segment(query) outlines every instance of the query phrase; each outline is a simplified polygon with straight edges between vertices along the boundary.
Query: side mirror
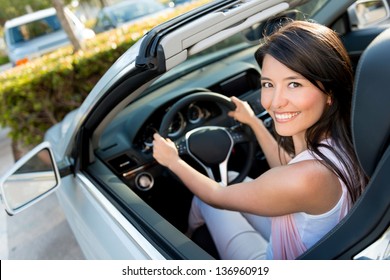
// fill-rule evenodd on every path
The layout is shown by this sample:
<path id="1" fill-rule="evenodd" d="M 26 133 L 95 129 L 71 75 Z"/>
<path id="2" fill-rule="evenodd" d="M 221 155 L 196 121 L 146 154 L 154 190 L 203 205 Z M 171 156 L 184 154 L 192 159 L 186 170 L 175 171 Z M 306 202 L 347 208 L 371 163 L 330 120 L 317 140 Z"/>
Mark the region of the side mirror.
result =
<path id="1" fill-rule="evenodd" d="M 50 145 L 48 142 L 44 142 L 36 147 L 17 162 L 0 180 L 0 188 L 7 213 L 13 215 L 27 208 L 52 192 L 60 183 L 60 178 L 58 170 L 54 160 Z"/>
<path id="2" fill-rule="evenodd" d="M 390 10 L 387 1 L 383 0 L 359 0 L 348 9 L 349 16 L 351 24 L 351 28 L 362 28 L 374 25 L 385 21 L 390 19 Z"/>

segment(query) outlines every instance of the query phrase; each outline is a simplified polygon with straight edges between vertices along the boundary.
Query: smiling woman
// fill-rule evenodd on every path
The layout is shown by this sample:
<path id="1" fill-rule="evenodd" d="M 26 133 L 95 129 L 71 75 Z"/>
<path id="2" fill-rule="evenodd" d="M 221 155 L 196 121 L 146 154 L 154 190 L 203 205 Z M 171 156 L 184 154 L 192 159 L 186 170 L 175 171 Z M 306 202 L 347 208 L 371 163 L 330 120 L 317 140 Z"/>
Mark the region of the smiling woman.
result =
<path id="1" fill-rule="evenodd" d="M 303 253 L 336 225 L 347 213 L 366 185 L 366 178 L 361 168 L 355 164 L 357 160 L 353 150 L 350 129 L 350 111 L 352 96 L 352 69 L 347 54 L 335 32 L 318 24 L 300 21 L 293 21 L 287 23 L 269 37 L 256 53 L 256 57 L 262 70 L 262 83 L 261 104 L 274 120 L 276 132 L 282 139 L 287 138 L 292 144 L 291 148 L 279 143 L 279 153 L 283 153 L 288 165 L 276 160 L 276 142 L 255 115 L 249 106 L 238 99 L 233 99 L 236 109 L 229 115 L 251 127 L 272 169 L 252 181 L 234 184 L 226 188 L 201 174 L 180 159 L 174 143 L 155 134 L 153 155 L 158 162 L 173 171 L 195 195 L 190 213 L 189 224 L 190 234 L 202 224 L 206 223 L 216 244 L 219 255 L 224 259 L 294 259 Z M 264 222 L 265 216 L 272 217 L 272 228 L 271 235 L 262 236 L 261 232 L 270 232 L 270 224 Z M 303 55 L 301 41 L 305 49 L 315 53 L 316 61 L 312 60 L 309 54 Z M 336 80 L 338 76 L 344 77 L 344 84 Z M 245 216 L 249 213 L 256 215 L 250 219 Z M 286 155 L 286 147 L 294 159 Z M 224 211 L 217 208 L 232 210 L 239 212 Z M 234 221 L 234 227 L 230 226 L 228 221 Z"/>

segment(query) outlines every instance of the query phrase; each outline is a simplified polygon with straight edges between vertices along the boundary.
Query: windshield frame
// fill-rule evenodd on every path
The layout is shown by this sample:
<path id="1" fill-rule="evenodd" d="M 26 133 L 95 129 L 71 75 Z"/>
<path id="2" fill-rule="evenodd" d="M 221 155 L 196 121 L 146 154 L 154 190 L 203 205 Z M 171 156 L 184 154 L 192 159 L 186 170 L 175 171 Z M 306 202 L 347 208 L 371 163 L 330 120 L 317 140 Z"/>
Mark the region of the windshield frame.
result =
<path id="1" fill-rule="evenodd" d="M 228 56 L 232 55 L 245 49 L 253 47 L 260 44 L 263 39 L 262 37 L 257 40 L 248 40 L 244 31 L 233 35 L 225 40 L 210 47 L 196 54 L 189 56 L 186 61 L 183 62 L 165 73 L 154 82 L 140 97 L 166 84 L 168 84 L 179 77 L 183 76 L 193 71 L 200 66 L 204 67 Z M 282 14 L 287 14 L 291 12 L 298 12 L 295 14 L 301 17 L 297 19 L 303 19 L 307 20 L 312 18 L 323 6 L 327 4 L 330 0 L 311 0 L 302 5 L 286 11 Z M 265 22 L 257 24 L 260 25 Z"/>

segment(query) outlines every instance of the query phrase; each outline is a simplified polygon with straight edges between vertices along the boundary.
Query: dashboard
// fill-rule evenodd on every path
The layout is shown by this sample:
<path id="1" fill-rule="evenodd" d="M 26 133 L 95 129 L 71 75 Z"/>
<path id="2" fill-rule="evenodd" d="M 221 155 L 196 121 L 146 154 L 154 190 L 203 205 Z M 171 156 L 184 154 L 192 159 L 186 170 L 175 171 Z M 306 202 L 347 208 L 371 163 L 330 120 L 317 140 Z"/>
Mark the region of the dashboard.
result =
<path id="1" fill-rule="evenodd" d="M 169 127 L 168 133 L 168 137 L 172 139 L 176 139 L 184 135 L 188 131 L 197 127 L 204 125 L 208 123 L 222 114 L 222 110 L 216 104 L 209 102 L 193 102 L 177 113 L 174 118 Z M 150 117 L 141 128 L 134 141 L 134 147 L 140 150 L 144 153 L 150 152 L 153 145 L 153 134 L 159 131 L 160 124 L 163 117 L 170 108 L 170 106 L 161 108 L 154 113 Z"/>

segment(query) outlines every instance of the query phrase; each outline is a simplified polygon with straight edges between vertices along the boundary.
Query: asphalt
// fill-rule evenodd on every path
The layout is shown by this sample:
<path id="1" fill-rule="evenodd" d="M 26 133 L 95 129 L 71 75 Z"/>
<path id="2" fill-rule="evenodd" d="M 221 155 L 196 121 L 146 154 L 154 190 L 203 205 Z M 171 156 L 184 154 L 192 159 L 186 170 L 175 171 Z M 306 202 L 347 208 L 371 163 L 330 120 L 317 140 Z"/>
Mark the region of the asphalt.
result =
<path id="1" fill-rule="evenodd" d="M 63 212 L 59 204 L 55 193 L 54 193 L 22 212 L 12 217 L 7 215 L 1 202 L 0 207 L 0 260 L 76 260 L 85 259 L 66 220 Z M 14 163 L 14 158 L 12 150 L 11 141 L 7 135 L 9 130 L 0 128 L 0 178 Z"/>

